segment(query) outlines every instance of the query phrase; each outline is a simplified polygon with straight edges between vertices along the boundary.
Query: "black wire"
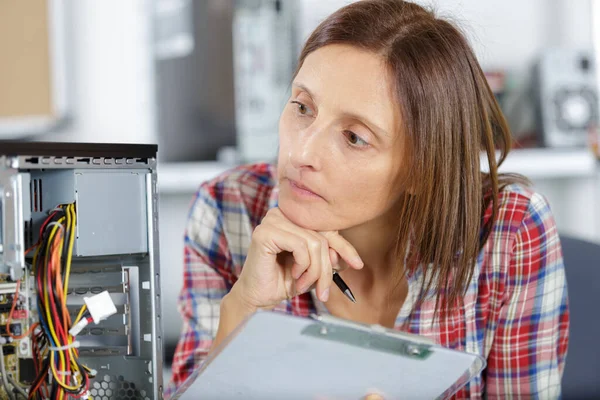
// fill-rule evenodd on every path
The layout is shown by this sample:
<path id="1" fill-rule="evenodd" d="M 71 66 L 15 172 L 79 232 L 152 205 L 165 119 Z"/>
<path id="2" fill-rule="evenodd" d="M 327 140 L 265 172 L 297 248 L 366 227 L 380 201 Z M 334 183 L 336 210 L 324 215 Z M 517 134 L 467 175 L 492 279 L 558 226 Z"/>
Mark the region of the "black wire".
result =
<path id="1" fill-rule="evenodd" d="M 31 386 L 33 388 L 41 381 L 47 376 L 43 371 L 47 372 L 50 367 L 49 359 L 48 357 L 44 359 L 44 364 L 43 364 L 41 369 L 39 370 L 41 371 L 37 378 L 34 381 Z M 41 387 L 42 385 L 39 386 L 35 394 L 35 396 L 39 399 L 41 399 Z"/>
<path id="2" fill-rule="evenodd" d="M 58 400 L 58 387 L 59 385 L 53 380 L 51 392 L 50 396 L 52 400 L 53 399 Z"/>

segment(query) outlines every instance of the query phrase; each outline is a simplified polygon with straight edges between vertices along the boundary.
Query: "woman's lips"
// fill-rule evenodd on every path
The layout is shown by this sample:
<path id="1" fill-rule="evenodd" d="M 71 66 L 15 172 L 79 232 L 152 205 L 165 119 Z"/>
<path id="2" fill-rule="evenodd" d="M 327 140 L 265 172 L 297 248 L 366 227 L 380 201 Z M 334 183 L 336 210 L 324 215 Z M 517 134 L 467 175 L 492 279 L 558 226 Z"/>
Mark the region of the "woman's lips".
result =
<path id="1" fill-rule="evenodd" d="M 289 184 L 291 188 L 294 193 L 300 196 L 311 198 L 317 198 L 322 199 L 322 196 L 321 196 L 312 190 L 308 187 L 298 182 L 291 179 L 288 179 Z"/>

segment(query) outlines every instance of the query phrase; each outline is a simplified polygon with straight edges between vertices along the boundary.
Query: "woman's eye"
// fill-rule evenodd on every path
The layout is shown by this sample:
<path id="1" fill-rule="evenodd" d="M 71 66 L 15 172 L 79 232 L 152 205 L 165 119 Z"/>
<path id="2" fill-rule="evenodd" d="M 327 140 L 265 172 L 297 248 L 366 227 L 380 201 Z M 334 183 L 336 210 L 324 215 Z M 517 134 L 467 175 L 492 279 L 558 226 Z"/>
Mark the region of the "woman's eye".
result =
<path id="1" fill-rule="evenodd" d="M 297 109 L 297 112 L 302 115 L 309 115 L 311 114 L 311 110 L 304 104 L 297 101 L 292 101 L 291 103 L 295 104 Z"/>
<path id="2" fill-rule="evenodd" d="M 368 143 L 359 136 L 353 132 L 351 131 L 346 131 L 346 136 L 348 141 L 351 145 L 356 147 L 360 147 L 368 145 Z"/>

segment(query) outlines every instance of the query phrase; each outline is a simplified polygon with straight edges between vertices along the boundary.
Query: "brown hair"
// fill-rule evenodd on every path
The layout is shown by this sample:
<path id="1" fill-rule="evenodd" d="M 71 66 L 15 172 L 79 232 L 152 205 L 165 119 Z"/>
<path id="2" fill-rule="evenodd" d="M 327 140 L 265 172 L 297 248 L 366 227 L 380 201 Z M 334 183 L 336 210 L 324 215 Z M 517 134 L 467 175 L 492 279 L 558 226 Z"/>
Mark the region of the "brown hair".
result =
<path id="1" fill-rule="evenodd" d="M 378 54 L 385 59 L 394 80 L 402 126 L 398 128 L 405 136 L 408 157 L 407 174 L 411 194 L 406 193 L 401 196 L 397 248 L 398 262 L 405 266 L 400 271 L 414 272 L 419 264 L 430 264 L 436 267 L 428 271 L 422 294 L 434 287 L 436 291 L 436 313 L 441 309 L 442 313 L 462 298 L 471 279 L 478 254 L 486 242 L 498 213 L 499 192 L 505 184 L 525 180 L 513 175 L 499 176 L 497 167 L 503 162 L 511 146 L 510 130 L 472 50 L 463 34 L 452 24 L 418 5 L 400 0 L 362 0 L 343 7 L 323 21 L 309 37 L 300 55 L 296 74 L 309 54 L 322 47 L 333 44 L 346 44 Z M 490 173 L 481 173 L 480 152 L 487 152 Z M 491 216 L 484 222 L 483 216 L 491 204 Z M 496 161 L 495 150 L 500 150 L 500 159 Z"/>

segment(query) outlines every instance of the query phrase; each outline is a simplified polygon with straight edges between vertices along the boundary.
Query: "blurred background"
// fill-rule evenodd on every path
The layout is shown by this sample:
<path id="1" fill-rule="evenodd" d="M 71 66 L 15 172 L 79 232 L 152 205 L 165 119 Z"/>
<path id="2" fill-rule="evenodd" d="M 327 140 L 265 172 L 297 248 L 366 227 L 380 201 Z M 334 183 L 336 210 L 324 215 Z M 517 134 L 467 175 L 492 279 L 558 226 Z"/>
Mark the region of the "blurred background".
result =
<path id="1" fill-rule="evenodd" d="M 163 273 L 163 311 L 168 363 L 177 340 L 181 323 L 175 304 L 182 280 L 182 235 L 190 203 L 199 184 L 236 164 L 257 161 L 271 161 L 276 157 L 278 117 L 286 99 L 297 56 L 304 40 L 323 18 L 349 0 L 5 0 L 0 3 L 0 138 L 17 138 L 36 141 L 159 143 L 159 161 L 161 266 Z M 464 28 L 515 134 L 516 145 L 502 170 L 526 174 L 549 199 L 561 233 L 600 244 L 600 186 L 598 156 L 598 102 L 597 55 L 600 45 L 600 0 L 418 0 Z"/>

